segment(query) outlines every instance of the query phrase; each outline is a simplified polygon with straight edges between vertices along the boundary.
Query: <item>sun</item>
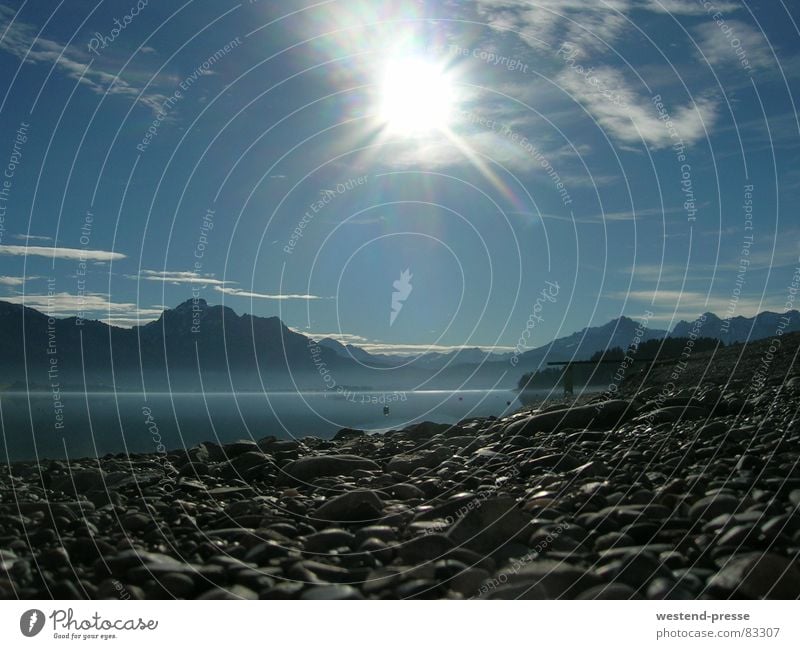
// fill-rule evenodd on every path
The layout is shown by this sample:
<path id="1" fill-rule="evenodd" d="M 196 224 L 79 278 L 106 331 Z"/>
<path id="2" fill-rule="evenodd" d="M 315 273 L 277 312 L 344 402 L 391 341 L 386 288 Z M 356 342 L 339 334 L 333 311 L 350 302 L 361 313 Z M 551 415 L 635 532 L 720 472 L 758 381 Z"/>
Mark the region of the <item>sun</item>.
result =
<path id="1" fill-rule="evenodd" d="M 405 58 L 390 61 L 385 68 L 381 84 L 380 109 L 379 117 L 385 128 L 394 133 L 406 135 L 422 134 L 435 130 L 447 130 L 450 121 L 453 105 L 453 91 L 452 82 L 442 67 L 421 59 Z"/>

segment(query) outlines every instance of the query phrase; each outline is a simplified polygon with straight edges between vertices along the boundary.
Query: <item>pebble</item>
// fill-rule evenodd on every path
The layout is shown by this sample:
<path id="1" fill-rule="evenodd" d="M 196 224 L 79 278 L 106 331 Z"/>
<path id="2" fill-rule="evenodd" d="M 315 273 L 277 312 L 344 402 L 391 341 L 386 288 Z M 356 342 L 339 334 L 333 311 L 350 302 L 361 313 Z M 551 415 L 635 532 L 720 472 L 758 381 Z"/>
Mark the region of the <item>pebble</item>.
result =
<path id="1" fill-rule="evenodd" d="M 335 439 L 279 440 L 272 436 L 222 445 L 206 443 L 166 456 L 175 467 L 165 471 L 156 455 L 111 456 L 45 463 L 44 481 L 35 462 L 0 466 L 0 593 L 3 597 L 268 599 L 457 598 L 577 598 L 581 599 L 796 598 L 800 595 L 800 570 L 795 559 L 800 543 L 800 436 L 794 414 L 800 404 L 800 391 L 779 394 L 769 383 L 757 400 L 744 392 L 746 385 L 709 384 L 695 393 L 686 386 L 662 399 L 658 384 L 643 398 L 622 387 L 620 399 L 568 409 L 558 406 L 502 418 L 474 418 L 455 426 L 426 422 L 383 434 L 342 430 Z M 749 412 L 725 410 L 738 400 Z"/>
<path id="2" fill-rule="evenodd" d="M 327 456 L 311 456 L 303 457 L 291 462 L 283 468 L 279 477 L 279 482 L 309 482 L 317 478 L 330 476 L 345 475 L 350 475 L 357 470 L 379 470 L 380 466 L 372 460 L 354 455 L 329 455 Z"/>
<path id="3" fill-rule="evenodd" d="M 382 499 L 373 491 L 365 490 L 355 490 L 335 497 L 327 501 L 315 510 L 312 518 L 313 522 L 322 521 L 327 523 L 334 522 L 363 522 L 376 520 L 380 517 L 383 507 Z"/>
<path id="4" fill-rule="evenodd" d="M 736 597 L 748 599 L 796 599 L 800 597 L 800 569 L 794 561 L 773 553 L 754 553 L 734 558 L 714 575 L 708 582 L 709 591 L 721 597 Z"/>

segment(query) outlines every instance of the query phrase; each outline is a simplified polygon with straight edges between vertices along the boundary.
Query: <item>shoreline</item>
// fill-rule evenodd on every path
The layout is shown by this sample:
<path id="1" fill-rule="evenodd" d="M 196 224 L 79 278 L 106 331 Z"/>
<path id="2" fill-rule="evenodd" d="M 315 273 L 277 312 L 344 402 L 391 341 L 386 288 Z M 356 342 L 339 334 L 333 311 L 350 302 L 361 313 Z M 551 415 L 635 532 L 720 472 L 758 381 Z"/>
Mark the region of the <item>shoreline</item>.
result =
<path id="1" fill-rule="evenodd" d="M 745 351 L 743 368 L 736 349 L 724 349 L 712 359 L 698 354 L 684 369 L 682 386 L 662 396 L 666 367 L 622 386 L 619 399 L 597 402 L 597 394 L 582 395 L 566 409 L 556 402 L 539 408 L 524 407 L 505 417 L 474 417 L 452 425 L 426 422 L 379 434 L 343 428 L 332 438 L 278 439 L 272 436 L 217 445 L 209 442 L 159 454 L 117 454 L 71 461 L 17 462 L 0 468 L 0 528 L 6 577 L 0 579 L 0 598 L 390 599 L 641 598 L 653 599 L 800 598 L 800 514 L 800 368 L 795 364 L 800 347 L 787 347 L 784 354 L 773 363 L 776 371 L 754 397 L 742 380 L 764 352 L 758 344 Z"/>

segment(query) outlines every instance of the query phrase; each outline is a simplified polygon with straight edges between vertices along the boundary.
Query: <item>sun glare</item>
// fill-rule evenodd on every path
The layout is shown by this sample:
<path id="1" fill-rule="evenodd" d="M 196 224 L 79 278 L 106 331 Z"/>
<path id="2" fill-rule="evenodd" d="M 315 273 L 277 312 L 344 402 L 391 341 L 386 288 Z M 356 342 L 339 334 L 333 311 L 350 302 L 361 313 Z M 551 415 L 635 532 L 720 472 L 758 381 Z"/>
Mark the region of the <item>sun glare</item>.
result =
<path id="1" fill-rule="evenodd" d="M 443 130 L 448 127 L 451 115 L 453 100 L 453 91 L 451 82 L 444 70 L 434 64 L 416 59 L 398 59 L 387 64 L 382 82 L 381 93 L 380 119 L 390 131 L 400 134 L 410 135 L 424 133 L 434 130 Z"/>

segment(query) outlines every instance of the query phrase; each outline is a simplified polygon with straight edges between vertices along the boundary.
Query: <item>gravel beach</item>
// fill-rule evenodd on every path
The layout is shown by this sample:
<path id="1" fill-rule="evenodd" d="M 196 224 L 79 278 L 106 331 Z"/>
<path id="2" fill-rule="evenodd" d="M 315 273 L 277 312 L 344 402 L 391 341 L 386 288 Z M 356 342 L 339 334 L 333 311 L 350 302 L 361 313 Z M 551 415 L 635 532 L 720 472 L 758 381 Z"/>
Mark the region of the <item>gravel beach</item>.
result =
<path id="1" fill-rule="evenodd" d="M 0 598 L 126 599 L 304 599 L 435 598 L 468 599 L 593 599 L 800 598 L 800 417 L 800 370 L 796 363 L 800 335 L 785 335 L 777 347 L 769 340 L 686 357 L 682 363 L 658 365 L 647 374 L 633 373 L 601 401 L 517 412 L 511 417 L 470 419 L 453 426 L 428 422 L 381 434 L 344 429 L 331 439 L 280 440 L 270 436 L 219 445 L 210 442 L 161 454 L 108 456 L 71 461 L 18 462 L 0 468 Z"/>

